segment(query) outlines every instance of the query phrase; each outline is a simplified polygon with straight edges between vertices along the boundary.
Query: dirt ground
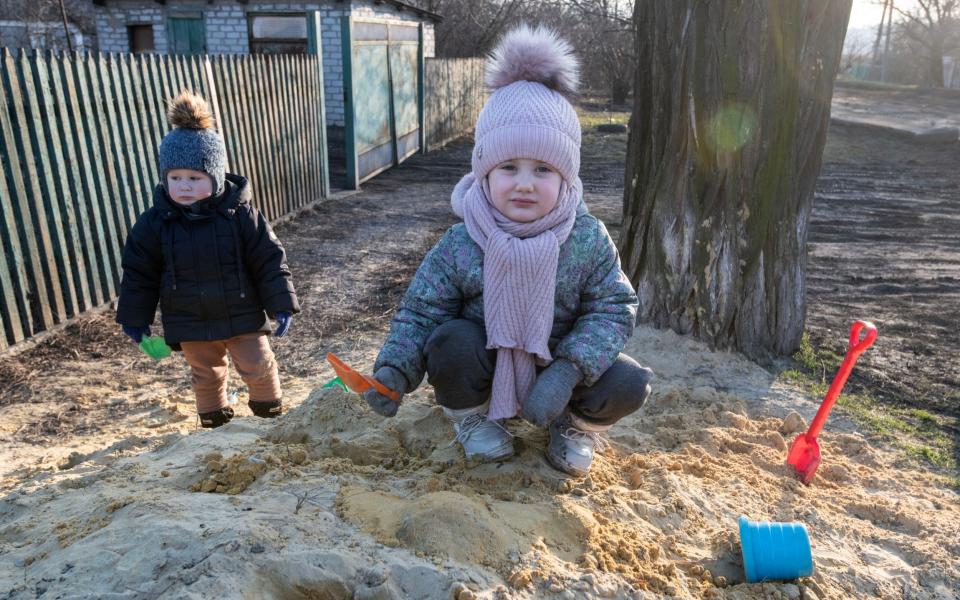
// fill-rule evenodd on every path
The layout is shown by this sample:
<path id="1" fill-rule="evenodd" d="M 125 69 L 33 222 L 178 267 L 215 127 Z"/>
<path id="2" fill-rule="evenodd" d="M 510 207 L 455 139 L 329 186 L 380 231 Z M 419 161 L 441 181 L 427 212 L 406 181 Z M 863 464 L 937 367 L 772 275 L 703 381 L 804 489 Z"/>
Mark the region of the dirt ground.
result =
<path id="1" fill-rule="evenodd" d="M 896 134 L 835 123 L 831 129 L 810 226 L 809 255 L 807 267 L 808 307 L 807 329 L 815 345 L 830 347 L 842 355 L 849 324 L 855 318 L 870 319 L 878 326 L 877 344 L 861 357 L 852 381 L 892 404 L 905 404 L 948 416 L 954 437 L 958 436 L 955 417 L 960 414 L 960 277 L 960 145 L 926 145 Z"/>
<path id="2" fill-rule="evenodd" d="M 868 82 L 848 82 L 839 83 L 835 86 L 831 113 L 833 118 L 885 127 L 892 127 L 915 133 L 946 127 L 960 127 L 960 94 L 955 90 L 922 89 L 906 86 L 893 86 Z"/>

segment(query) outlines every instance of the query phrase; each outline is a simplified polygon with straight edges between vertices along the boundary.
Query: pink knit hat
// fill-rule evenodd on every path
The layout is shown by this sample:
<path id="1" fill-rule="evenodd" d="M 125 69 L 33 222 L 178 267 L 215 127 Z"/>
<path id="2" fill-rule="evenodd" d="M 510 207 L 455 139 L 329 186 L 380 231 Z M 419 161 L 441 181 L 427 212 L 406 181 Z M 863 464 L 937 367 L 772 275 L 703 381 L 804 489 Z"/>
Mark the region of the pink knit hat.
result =
<path id="1" fill-rule="evenodd" d="M 534 29 L 523 25 L 506 34 L 491 55 L 486 68 L 486 83 L 492 92 L 477 121 L 472 162 L 473 175 L 480 181 L 499 164 L 507 160 L 525 158 L 542 161 L 556 168 L 565 181 L 572 183 L 579 178 L 581 131 L 577 114 L 565 95 L 574 95 L 579 84 L 579 67 L 570 45 L 549 29 L 539 26 Z"/>

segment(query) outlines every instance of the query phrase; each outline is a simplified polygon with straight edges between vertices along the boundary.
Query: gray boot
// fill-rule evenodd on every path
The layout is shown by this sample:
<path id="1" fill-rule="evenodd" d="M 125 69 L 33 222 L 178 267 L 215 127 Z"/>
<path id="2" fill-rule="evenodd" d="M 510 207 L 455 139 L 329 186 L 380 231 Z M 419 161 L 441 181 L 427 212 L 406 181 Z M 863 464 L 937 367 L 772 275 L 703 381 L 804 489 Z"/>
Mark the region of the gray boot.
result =
<path id="1" fill-rule="evenodd" d="M 546 456 L 548 460 L 556 469 L 577 477 L 586 475 L 590 468 L 596 450 L 602 450 L 606 445 L 605 440 L 601 437 L 601 433 L 609 429 L 611 425 L 599 425 L 588 423 L 567 412 L 556 419 L 549 426 L 550 439 L 546 451 Z"/>
<path id="2" fill-rule="evenodd" d="M 443 408 L 444 413 L 453 425 L 456 435 L 450 446 L 458 442 L 462 445 L 467 459 L 476 458 L 486 461 L 495 461 L 507 458 L 514 454 L 512 435 L 497 421 L 487 419 L 489 401 L 481 406 L 464 409 L 453 409 Z"/>

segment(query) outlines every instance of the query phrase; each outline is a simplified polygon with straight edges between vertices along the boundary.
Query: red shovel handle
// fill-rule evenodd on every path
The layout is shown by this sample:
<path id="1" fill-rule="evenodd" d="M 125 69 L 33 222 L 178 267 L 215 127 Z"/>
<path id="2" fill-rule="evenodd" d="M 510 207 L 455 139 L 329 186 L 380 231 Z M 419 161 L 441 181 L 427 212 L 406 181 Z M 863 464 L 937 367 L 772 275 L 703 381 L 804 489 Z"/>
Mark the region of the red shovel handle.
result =
<path id="1" fill-rule="evenodd" d="M 819 434 L 847 379 L 859 355 L 872 345 L 877 336 L 877 329 L 871 322 L 858 320 L 854 322 L 851 328 L 848 350 L 836 376 L 833 381 L 822 404 L 808 430 L 807 435 L 815 439 Z M 865 336 L 861 341 L 860 334 L 864 329 L 868 330 Z"/>
<path id="2" fill-rule="evenodd" d="M 851 327 L 848 350 L 848 354 L 852 353 L 857 356 L 870 347 L 877 337 L 877 332 L 876 327 L 868 321 L 856 320 Z M 864 329 L 868 330 L 865 336 L 861 341 L 860 336 Z"/>

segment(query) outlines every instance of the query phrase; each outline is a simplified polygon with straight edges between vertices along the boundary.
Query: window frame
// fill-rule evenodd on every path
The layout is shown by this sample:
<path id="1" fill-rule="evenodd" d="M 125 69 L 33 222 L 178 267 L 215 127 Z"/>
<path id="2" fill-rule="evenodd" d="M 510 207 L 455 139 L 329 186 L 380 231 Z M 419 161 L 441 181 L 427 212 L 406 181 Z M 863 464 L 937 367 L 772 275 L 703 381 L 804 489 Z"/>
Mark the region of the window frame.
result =
<path id="1" fill-rule="evenodd" d="M 136 22 L 126 24 L 127 33 L 128 51 L 131 53 L 141 54 L 150 53 L 156 53 L 156 37 L 155 24 L 151 22 L 146 23 Z M 142 31 L 149 29 L 150 35 L 150 48 L 146 50 L 134 50 L 134 36 L 133 34 L 135 29 L 139 29 Z"/>
<path id="2" fill-rule="evenodd" d="M 299 45 L 302 43 L 305 54 L 309 44 L 309 32 L 302 38 L 277 38 L 255 37 L 253 31 L 253 22 L 256 17 L 301 17 L 306 25 L 307 17 L 307 12 L 293 11 L 280 12 L 276 11 L 246 11 L 248 35 L 248 48 L 250 54 L 264 54 L 256 50 L 260 45 L 279 44 Z"/>

